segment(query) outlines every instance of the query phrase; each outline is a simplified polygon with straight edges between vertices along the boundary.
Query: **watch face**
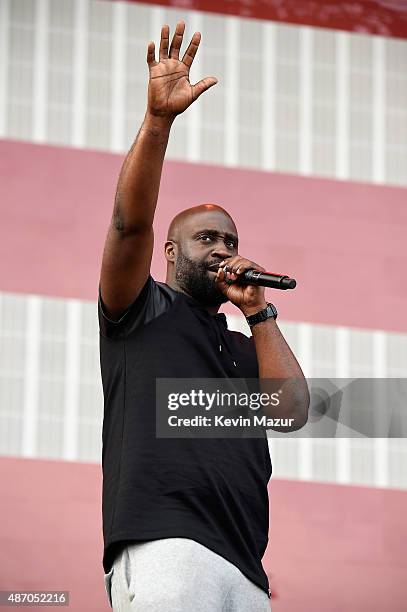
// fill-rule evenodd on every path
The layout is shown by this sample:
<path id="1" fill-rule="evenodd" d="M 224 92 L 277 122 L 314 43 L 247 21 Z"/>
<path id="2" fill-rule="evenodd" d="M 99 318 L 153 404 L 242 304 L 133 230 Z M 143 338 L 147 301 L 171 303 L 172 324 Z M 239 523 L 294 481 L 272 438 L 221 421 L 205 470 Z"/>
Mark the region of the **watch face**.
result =
<path id="1" fill-rule="evenodd" d="M 273 316 L 275 319 L 277 315 L 277 311 L 273 304 L 268 303 L 267 310 L 267 315 L 269 316 Z"/>

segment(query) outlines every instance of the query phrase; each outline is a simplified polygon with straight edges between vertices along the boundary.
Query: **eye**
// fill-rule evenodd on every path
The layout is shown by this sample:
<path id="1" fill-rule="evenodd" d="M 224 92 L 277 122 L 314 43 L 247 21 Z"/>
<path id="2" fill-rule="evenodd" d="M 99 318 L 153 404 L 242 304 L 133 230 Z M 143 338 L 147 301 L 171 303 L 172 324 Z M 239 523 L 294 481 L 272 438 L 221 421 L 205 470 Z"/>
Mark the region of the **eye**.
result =
<path id="1" fill-rule="evenodd" d="M 211 240 L 211 237 L 208 235 L 204 234 L 204 235 L 199 236 L 199 239 L 205 241 L 203 242 L 207 242 L 207 240 L 205 239 Z"/>
<path id="2" fill-rule="evenodd" d="M 228 240 L 224 243 L 230 248 L 235 248 L 236 246 L 236 245 L 235 241 L 231 240 Z"/>

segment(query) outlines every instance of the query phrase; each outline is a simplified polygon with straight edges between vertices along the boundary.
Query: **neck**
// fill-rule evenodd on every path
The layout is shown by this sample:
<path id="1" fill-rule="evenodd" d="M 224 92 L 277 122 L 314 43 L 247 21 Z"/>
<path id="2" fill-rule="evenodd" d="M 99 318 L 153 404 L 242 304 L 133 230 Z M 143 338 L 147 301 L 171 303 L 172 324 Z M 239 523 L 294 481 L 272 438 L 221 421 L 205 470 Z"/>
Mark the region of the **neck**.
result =
<path id="1" fill-rule="evenodd" d="M 219 311 L 220 305 L 214 305 L 208 306 L 210 305 L 203 304 L 197 300 L 187 292 L 182 289 L 176 282 L 174 279 L 167 277 L 166 281 L 165 281 L 168 286 L 175 291 L 182 293 L 192 299 L 209 313 L 209 314 L 214 315 Z"/>

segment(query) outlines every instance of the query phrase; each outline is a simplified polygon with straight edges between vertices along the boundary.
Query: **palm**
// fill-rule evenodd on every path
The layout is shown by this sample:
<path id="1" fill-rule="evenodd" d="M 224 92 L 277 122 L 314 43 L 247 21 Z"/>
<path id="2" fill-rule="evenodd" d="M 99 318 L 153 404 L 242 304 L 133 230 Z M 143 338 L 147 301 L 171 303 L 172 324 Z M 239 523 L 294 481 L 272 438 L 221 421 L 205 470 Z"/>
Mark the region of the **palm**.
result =
<path id="1" fill-rule="evenodd" d="M 147 61 L 149 66 L 150 74 L 148 93 L 148 103 L 150 112 L 157 115 L 166 116 L 175 116 L 185 110 L 205 91 L 218 82 L 215 77 L 206 77 L 193 86 L 189 80 L 189 72 L 200 42 L 200 35 L 198 31 L 194 35 L 181 61 L 179 55 L 185 27 L 184 22 L 178 22 L 177 27 L 169 50 L 168 51 L 169 35 L 169 29 L 167 25 L 162 28 L 158 63 L 155 59 L 155 47 L 153 42 L 148 45 Z"/>
<path id="2" fill-rule="evenodd" d="M 193 89 L 189 80 L 189 71 L 185 65 L 180 61 L 173 59 L 163 60 L 150 70 L 150 79 L 148 95 L 150 105 L 160 112 L 167 112 L 175 115 L 183 112 L 193 101 Z"/>

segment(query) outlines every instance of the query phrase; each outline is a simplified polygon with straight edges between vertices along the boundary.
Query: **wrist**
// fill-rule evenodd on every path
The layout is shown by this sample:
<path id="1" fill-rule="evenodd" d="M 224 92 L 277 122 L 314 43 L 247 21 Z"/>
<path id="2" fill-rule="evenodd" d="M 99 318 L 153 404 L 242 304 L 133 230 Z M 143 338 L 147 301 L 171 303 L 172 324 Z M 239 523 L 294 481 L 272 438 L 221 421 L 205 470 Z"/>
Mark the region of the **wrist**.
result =
<path id="1" fill-rule="evenodd" d="M 241 308 L 242 312 L 246 318 L 247 317 L 256 314 L 260 311 L 266 308 L 267 308 L 267 303 L 265 299 L 257 304 L 249 307 L 243 307 Z"/>
<path id="2" fill-rule="evenodd" d="M 270 303 L 266 303 L 266 308 L 246 317 L 247 322 L 251 328 L 256 325 L 262 322 L 266 321 L 270 318 L 276 319 L 278 314 L 276 307 L 272 303 L 268 302 Z"/>
<path id="3" fill-rule="evenodd" d="M 169 132 L 175 117 L 171 117 L 153 114 L 150 110 L 147 110 L 143 122 L 142 129 L 145 129 L 153 133 L 161 134 L 163 132 Z"/>

